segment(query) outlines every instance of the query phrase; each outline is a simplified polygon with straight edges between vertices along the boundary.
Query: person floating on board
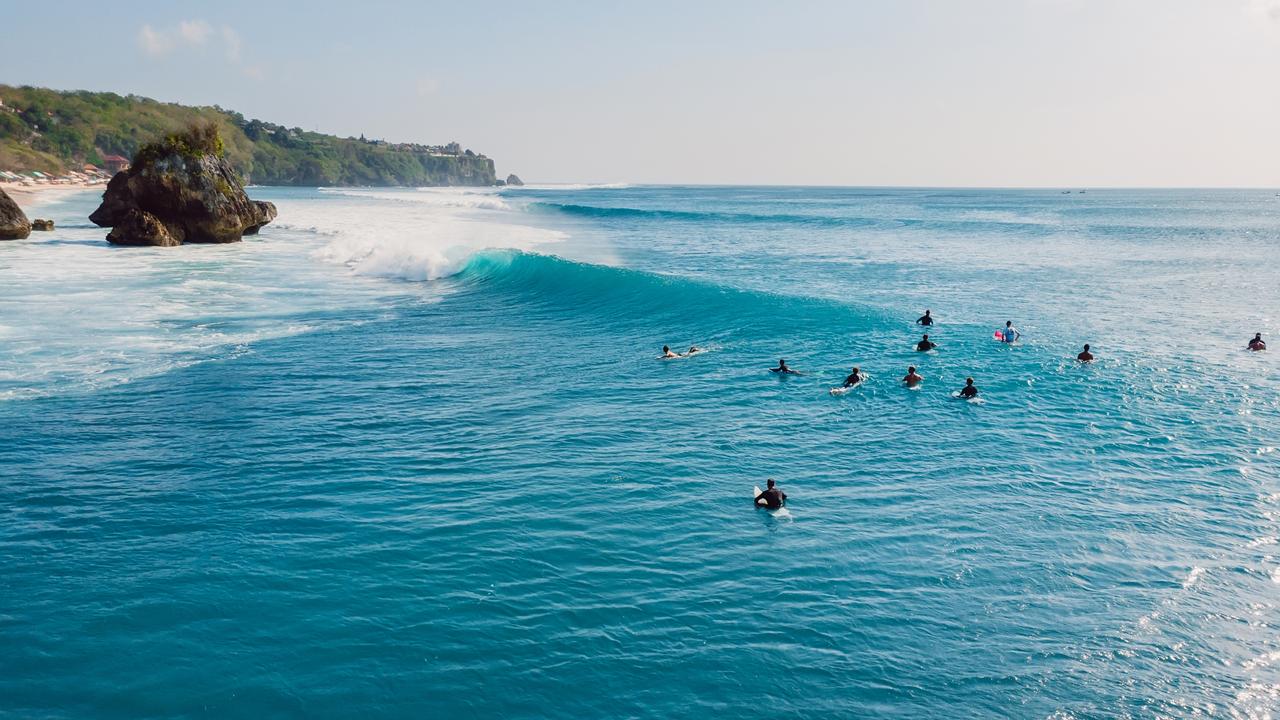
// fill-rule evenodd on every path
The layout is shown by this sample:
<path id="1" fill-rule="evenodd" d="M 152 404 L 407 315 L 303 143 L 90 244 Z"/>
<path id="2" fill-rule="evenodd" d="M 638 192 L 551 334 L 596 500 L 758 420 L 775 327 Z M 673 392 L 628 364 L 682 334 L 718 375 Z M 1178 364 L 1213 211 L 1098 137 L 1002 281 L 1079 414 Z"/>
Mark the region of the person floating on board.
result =
<path id="1" fill-rule="evenodd" d="M 972 377 L 967 377 L 965 386 L 959 391 L 959 397 L 965 399 L 971 399 L 977 397 L 978 393 L 978 390 L 974 384 L 974 381 Z"/>
<path id="2" fill-rule="evenodd" d="M 856 366 L 851 369 L 851 374 L 844 379 L 843 387 L 852 387 L 863 381 L 863 377 L 860 373 L 860 368 Z"/>
<path id="3" fill-rule="evenodd" d="M 662 349 L 662 354 L 659 359 L 671 359 L 681 357 L 678 353 L 673 352 L 667 345 L 664 345 Z"/>
<path id="4" fill-rule="evenodd" d="M 1077 355 L 1077 360 L 1082 363 L 1093 362 L 1094 357 L 1090 351 L 1090 345 L 1086 343 L 1083 347 L 1083 351 Z"/>
<path id="5" fill-rule="evenodd" d="M 777 488 L 774 480 L 771 478 L 767 480 L 767 489 L 756 496 L 755 503 L 757 507 L 763 506 L 772 509 L 779 509 L 784 505 L 787 499 L 786 493 Z"/>
<path id="6" fill-rule="evenodd" d="M 926 309 L 924 315 L 919 318 L 916 322 L 917 324 L 925 326 L 930 326 L 935 323 L 931 315 L 931 310 Z"/>
<path id="7" fill-rule="evenodd" d="M 785 359 L 780 359 L 778 368 L 771 368 L 769 371 L 782 374 L 802 374 L 790 368 L 786 364 Z"/>
<path id="8" fill-rule="evenodd" d="M 1252 351 L 1259 351 L 1266 350 L 1266 344 L 1263 340 L 1260 332 L 1255 334 L 1254 338 L 1248 343 L 1248 349 Z"/>
<path id="9" fill-rule="evenodd" d="M 937 344 L 929 340 L 929 334 L 924 334 L 921 341 L 918 342 L 915 349 L 922 352 L 931 350 L 936 348 Z"/>
<path id="10" fill-rule="evenodd" d="M 1015 342 L 1020 337 L 1020 333 L 1012 325 L 1012 321 L 1007 321 L 1005 328 L 1001 331 L 1002 337 L 1002 341 L 1008 344 Z"/>
<path id="11" fill-rule="evenodd" d="M 907 375 L 903 377 L 902 382 L 908 387 L 914 387 L 925 379 L 917 373 L 915 366 L 909 366 L 908 373 Z"/>

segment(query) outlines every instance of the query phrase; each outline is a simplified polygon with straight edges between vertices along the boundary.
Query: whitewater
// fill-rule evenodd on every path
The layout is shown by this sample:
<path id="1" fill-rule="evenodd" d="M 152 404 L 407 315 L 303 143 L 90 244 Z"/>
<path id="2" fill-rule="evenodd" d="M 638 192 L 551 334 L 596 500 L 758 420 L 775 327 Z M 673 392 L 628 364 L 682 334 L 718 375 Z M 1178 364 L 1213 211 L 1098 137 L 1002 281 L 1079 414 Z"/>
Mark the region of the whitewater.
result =
<path id="1" fill-rule="evenodd" d="M 98 199 L 89 193 L 47 202 L 30 213 L 55 219 L 58 229 L 0 247 L 0 715 L 19 717 L 329 716 L 424 717 L 1272 717 L 1280 704 L 1280 379 L 1273 353 L 1244 350 L 1254 332 L 1279 343 L 1280 198 L 1274 191 L 1006 190 L 571 185 L 496 189 L 250 188 L 279 207 L 279 220 L 240 244 L 156 249 L 110 247 L 86 218 Z M 786 516 L 752 508 L 750 489 L 774 477 L 791 498 Z M 830 394 L 855 364 L 871 378 L 845 395 Z M 915 353 L 926 308 L 937 351 Z M 1024 334 L 1012 347 L 991 339 L 1007 319 Z M 680 360 L 657 360 L 663 345 L 708 350 Z M 899 386 L 909 364 L 926 378 L 916 392 Z M 951 397 L 972 376 L 984 402 Z M 804 375 L 769 373 L 781 357 Z M 1074 362 L 1086 342 L 1098 361 Z"/>

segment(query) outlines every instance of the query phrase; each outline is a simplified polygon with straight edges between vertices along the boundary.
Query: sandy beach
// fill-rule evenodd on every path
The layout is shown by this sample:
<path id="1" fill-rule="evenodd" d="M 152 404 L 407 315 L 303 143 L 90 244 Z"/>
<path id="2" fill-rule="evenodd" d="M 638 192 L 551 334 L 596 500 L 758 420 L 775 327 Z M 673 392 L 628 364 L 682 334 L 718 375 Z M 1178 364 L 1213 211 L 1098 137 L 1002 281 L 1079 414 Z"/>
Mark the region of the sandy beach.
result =
<path id="1" fill-rule="evenodd" d="M 27 184 L 4 182 L 0 182 L 0 188 L 24 209 L 38 206 L 49 201 L 72 193 L 88 191 L 100 191 L 105 188 L 105 183 L 88 183 L 84 182 L 56 184 Z"/>

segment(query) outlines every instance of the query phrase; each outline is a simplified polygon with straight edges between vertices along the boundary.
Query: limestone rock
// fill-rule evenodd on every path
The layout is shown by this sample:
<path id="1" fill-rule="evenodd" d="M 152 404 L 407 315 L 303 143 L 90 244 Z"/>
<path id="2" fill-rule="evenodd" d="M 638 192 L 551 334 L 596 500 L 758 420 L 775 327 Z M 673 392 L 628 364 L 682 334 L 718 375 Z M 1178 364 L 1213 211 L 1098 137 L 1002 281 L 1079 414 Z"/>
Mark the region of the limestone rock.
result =
<path id="1" fill-rule="evenodd" d="M 257 211 L 257 217 L 258 223 L 244 230 L 244 234 L 248 235 L 257 234 L 261 227 L 273 221 L 277 216 L 277 211 L 276 207 L 273 203 L 265 201 L 253 201 Z"/>
<path id="2" fill-rule="evenodd" d="M 0 189 L 0 240 L 24 239 L 29 236 L 32 226 L 24 212 L 19 207 L 4 191 Z"/>
<path id="3" fill-rule="evenodd" d="M 171 226 L 161 221 L 154 215 L 143 210 L 131 209 L 118 220 L 107 237 L 108 242 L 119 245 L 171 247 L 181 245 L 185 237 L 182 227 Z"/>
<path id="4" fill-rule="evenodd" d="M 101 204 L 89 217 L 98 226 L 114 228 L 108 236 L 108 242 L 126 245 L 171 245 L 185 243 L 227 243 L 240 241 L 244 233 L 253 234 L 276 217 L 274 204 L 251 201 L 245 193 L 239 177 L 222 155 L 222 143 L 213 127 L 195 127 L 141 148 L 129 169 L 116 174 L 108 184 Z"/>

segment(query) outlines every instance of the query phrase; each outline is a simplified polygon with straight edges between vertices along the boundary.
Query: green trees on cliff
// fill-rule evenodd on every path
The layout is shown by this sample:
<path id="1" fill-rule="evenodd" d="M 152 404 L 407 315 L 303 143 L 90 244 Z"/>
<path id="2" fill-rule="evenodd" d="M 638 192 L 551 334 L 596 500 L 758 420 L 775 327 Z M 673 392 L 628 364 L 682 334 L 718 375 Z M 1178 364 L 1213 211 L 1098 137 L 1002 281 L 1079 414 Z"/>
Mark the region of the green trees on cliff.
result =
<path id="1" fill-rule="evenodd" d="M 56 173 L 79 169 L 86 163 L 101 166 L 104 154 L 132 157 L 144 144 L 186 126 L 214 124 L 223 140 L 226 157 L 249 182 L 273 185 L 406 185 L 493 185 L 496 181 L 492 160 L 455 146 L 433 147 L 336 137 L 244 118 L 241 114 L 215 107 L 192 107 L 160 102 L 141 97 L 82 91 L 63 92 L 37 88 L 0 86 L 0 170 Z"/>

